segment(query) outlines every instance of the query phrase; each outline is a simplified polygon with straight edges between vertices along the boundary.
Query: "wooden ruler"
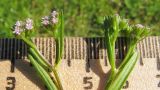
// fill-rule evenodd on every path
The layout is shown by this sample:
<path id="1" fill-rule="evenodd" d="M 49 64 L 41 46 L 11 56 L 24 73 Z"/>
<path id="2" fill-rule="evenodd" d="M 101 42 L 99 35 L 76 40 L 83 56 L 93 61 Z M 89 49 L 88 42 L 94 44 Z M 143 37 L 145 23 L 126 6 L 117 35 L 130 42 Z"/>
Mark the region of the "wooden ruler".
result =
<path id="1" fill-rule="evenodd" d="M 59 69 L 59 73 L 65 90 L 103 90 L 105 85 L 104 85 L 108 77 L 110 68 L 107 58 L 107 53 L 105 45 L 104 38 L 100 37 L 96 38 L 90 38 L 72 37 L 68 37 L 64 39 L 65 44 L 64 47 L 63 60 Z M 21 40 L 15 39 L 2 38 L 0 41 L 0 79 L 0 89 L 3 90 L 29 90 L 27 89 L 34 90 L 45 90 L 44 86 L 41 82 L 39 78 L 36 74 L 34 70 L 30 65 L 26 57 L 27 53 L 27 47 Z M 160 37 L 156 36 L 152 36 L 154 37 L 149 37 L 140 42 L 137 46 L 137 50 L 140 52 L 141 56 L 140 60 L 138 61 L 134 70 L 124 86 L 123 89 L 130 90 L 156 90 L 160 89 L 160 71 L 159 73 L 160 67 Z M 55 47 L 56 49 L 54 38 L 34 38 L 33 40 L 37 46 L 37 47 L 50 63 L 53 64 L 55 57 Z M 116 51 L 117 67 L 124 57 L 128 47 L 125 39 L 126 38 L 122 37 L 117 39 L 116 46 Z"/>

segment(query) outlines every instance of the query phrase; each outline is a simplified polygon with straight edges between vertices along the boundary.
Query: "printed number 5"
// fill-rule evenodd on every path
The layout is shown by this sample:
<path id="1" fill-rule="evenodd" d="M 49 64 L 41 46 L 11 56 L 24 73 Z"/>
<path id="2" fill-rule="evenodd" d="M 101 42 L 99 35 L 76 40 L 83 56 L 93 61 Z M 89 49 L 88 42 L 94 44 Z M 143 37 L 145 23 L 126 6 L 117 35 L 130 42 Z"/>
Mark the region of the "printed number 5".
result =
<path id="1" fill-rule="evenodd" d="M 89 84 L 85 87 L 83 88 L 86 89 L 92 89 L 93 85 L 94 84 L 90 81 L 88 81 L 92 79 L 92 77 L 84 77 L 83 82 L 85 84 Z"/>

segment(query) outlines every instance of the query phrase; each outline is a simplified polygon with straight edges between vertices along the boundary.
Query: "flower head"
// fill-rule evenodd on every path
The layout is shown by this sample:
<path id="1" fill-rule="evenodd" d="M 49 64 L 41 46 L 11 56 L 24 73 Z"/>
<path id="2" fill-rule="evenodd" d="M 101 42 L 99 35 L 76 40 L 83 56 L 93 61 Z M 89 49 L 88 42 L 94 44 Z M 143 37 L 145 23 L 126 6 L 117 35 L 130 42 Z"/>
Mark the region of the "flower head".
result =
<path id="1" fill-rule="evenodd" d="M 28 18 L 26 21 L 25 27 L 28 31 L 29 30 L 33 29 L 33 23 L 32 19 Z"/>
<path id="2" fill-rule="evenodd" d="M 16 35 L 20 35 L 23 30 L 19 27 L 15 27 L 13 33 Z"/>
<path id="3" fill-rule="evenodd" d="M 42 16 L 42 24 L 45 25 L 49 25 L 49 17 L 48 16 L 44 16 L 43 18 Z"/>
<path id="4" fill-rule="evenodd" d="M 13 33 L 16 35 L 20 35 L 23 30 L 22 27 L 22 21 L 17 21 L 15 25 L 14 24 Z"/>
<path id="5" fill-rule="evenodd" d="M 56 17 L 58 14 L 58 12 L 56 11 L 52 11 L 51 15 L 52 17 Z"/>
<path id="6" fill-rule="evenodd" d="M 143 28 L 145 27 L 141 24 L 136 24 L 135 26 L 138 28 Z"/>
<path id="7" fill-rule="evenodd" d="M 51 22 L 54 24 L 58 23 L 58 18 L 54 17 L 55 18 L 52 18 Z"/>
<path id="8" fill-rule="evenodd" d="M 57 24 L 58 22 L 58 15 L 57 17 L 58 13 L 57 11 L 52 11 L 51 16 L 51 23 L 53 24 Z"/>
<path id="9" fill-rule="evenodd" d="M 42 24 L 46 26 L 50 24 L 53 24 L 54 25 L 58 23 L 58 12 L 56 11 L 51 11 L 53 12 L 49 15 L 51 16 L 46 16 L 42 17 Z"/>
<path id="10" fill-rule="evenodd" d="M 126 22 L 127 24 L 126 20 L 121 19 L 121 18 L 118 14 L 114 14 L 116 15 L 113 15 L 105 17 L 103 25 L 104 27 L 105 32 L 107 32 L 111 34 L 115 32 L 119 32 L 122 28 L 126 27 Z"/>
<path id="11" fill-rule="evenodd" d="M 15 26 L 19 26 L 18 27 L 22 25 L 22 21 L 17 21 L 15 25 Z"/>

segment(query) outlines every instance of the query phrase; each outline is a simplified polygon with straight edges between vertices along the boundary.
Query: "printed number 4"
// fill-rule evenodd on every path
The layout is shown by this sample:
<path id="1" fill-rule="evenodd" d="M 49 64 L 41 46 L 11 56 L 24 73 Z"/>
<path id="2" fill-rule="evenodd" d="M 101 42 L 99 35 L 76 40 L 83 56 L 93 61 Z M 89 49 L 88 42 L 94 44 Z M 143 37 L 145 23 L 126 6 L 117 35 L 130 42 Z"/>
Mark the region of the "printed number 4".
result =
<path id="1" fill-rule="evenodd" d="M 93 84 L 90 80 L 93 78 L 91 77 L 84 77 L 83 79 L 83 83 L 88 85 L 83 88 L 85 89 L 92 89 L 93 85 Z"/>

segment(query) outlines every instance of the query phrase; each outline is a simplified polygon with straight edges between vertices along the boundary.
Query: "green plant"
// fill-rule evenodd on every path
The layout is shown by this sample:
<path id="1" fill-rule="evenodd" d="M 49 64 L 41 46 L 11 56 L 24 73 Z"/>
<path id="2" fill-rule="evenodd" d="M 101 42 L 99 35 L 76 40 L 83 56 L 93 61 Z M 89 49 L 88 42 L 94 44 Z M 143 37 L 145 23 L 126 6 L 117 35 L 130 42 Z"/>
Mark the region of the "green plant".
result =
<path id="1" fill-rule="evenodd" d="M 131 23 L 143 23 L 143 24 L 148 26 L 152 26 L 152 30 L 158 31 L 153 34 L 156 35 L 160 35 L 160 23 L 159 19 L 160 13 L 159 9 L 160 5 L 160 0 L 99 0 L 97 3 L 97 0 L 45 0 L 20 0 L 22 1 L 16 0 L 0 0 L 0 7 L 1 5 L 0 12 L 0 37 L 13 37 L 12 32 L 10 32 L 10 26 L 14 24 L 14 21 L 15 23 L 17 19 L 24 19 L 28 17 L 33 18 L 35 23 L 34 27 L 38 29 L 36 31 L 35 29 L 36 36 L 42 36 L 40 37 L 47 36 L 51 36 L 53 35 L 48 32 L 45 33 L 40 30 L 41 29 L 39 21 L 39 17 L 40 18 L 44 15 L 48 14 L 53 8 L 58 9 L 63 9 L 65 14 L 64 18 L 65 20 L 65 35 L 68 36 L 74 36 L 93 37 L 102 36 L 103 32 L 99 26 L 98 19 L 99 21 L 100 16 L 104 16 L 114 14 L 112 13 L 117 13 L 122 16 L 130 19 Z"/>
<path id="2" fill-rule="evenodd" d="M 105 38 L 106 42 L 107 51 L 109 62 L 111 66 L 111 74 L 108 81 L 107 80 L 106 86 L 106 90 L 120 90 L 134 67 L 134 66 L 136 62 L 139 57 L 139 55 L 137 51 L 135 49 L 137 43 L 141 40 L 146 37 L 151 33 L 149 28 L 143 26 L 139 24 L 131 26 L 129 25 L 127 20 L 126 19 L 122 19 L 119 15 L 114 15 L 110 16 L 106 16 L 104 21 L 103 26 L 105 34 Z M 128 39 L 127 41 L 128 47 L 129 47 L 126 55 L 119 67 L 116 67 L 115 60 L 116 62 L 115 55 L 115 43 L 119 35 L 126 37 Z"/>
<path id="3" fill-rule="evenodd" d="M 28 18 L 25 22 L 19 21 L 17 21 L 13 28 L 13 32 L 16 38 L 22 39 L 28 47 L 28 58 L 35 68 L 39 76 L 40 76 L 44 83 L 47 87 L 47 89 L 52 90 L 63 90 L 63 89 L 58 73 L 58 65 L 60 64 L 62 56 L 63 50 L 63 40 L 64 26 L 64 22 L 63 13 L 62 11 L 59 13 L 55 11 L 54 11 L 48 16 L 44 16 L 46 17 L 42 18 L 42 23 L 47 31 L 51 32 L 52 34 L 55 38 L 57 48 L 56 49 L 56 57 L 55 61 L 54 66 L 51 65 L 39 51 L 36 46 L 32 41 L 31 36 L 32 38 L 33 28 L 33 22 L 32 20 Z M 55 76 L 52 76 L 52 72 L 53 74 Z M 53 77 L 53 80 L 50 78 Z"/>

